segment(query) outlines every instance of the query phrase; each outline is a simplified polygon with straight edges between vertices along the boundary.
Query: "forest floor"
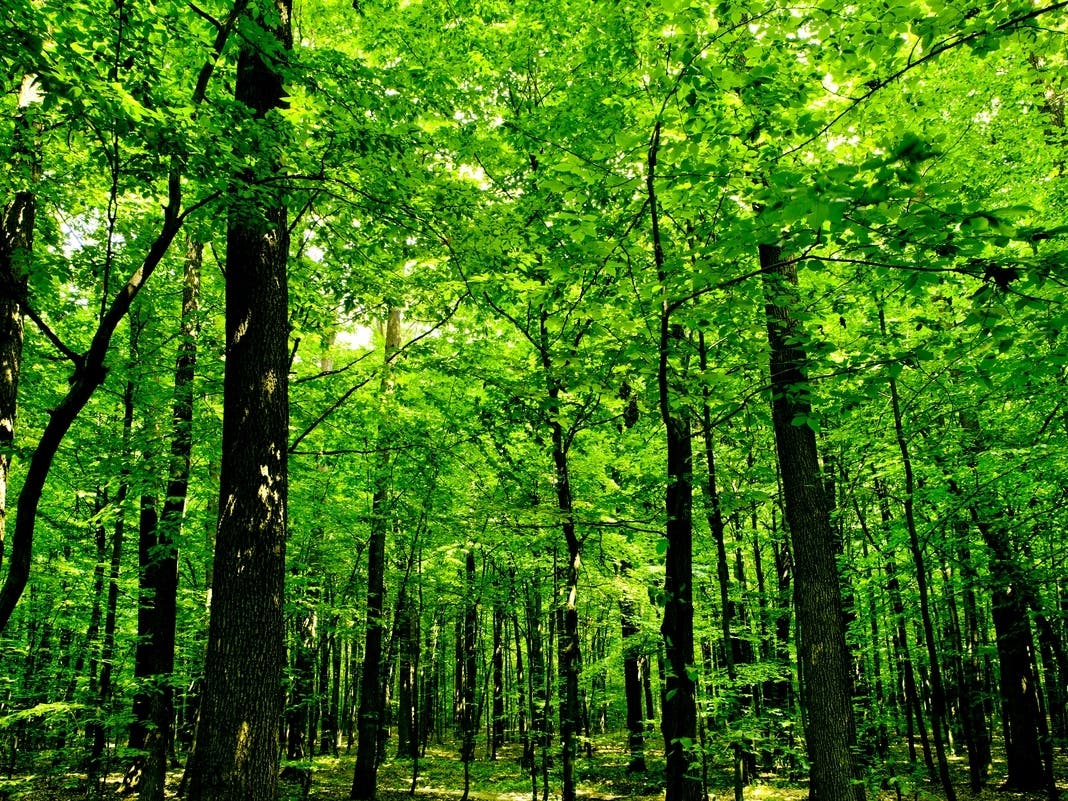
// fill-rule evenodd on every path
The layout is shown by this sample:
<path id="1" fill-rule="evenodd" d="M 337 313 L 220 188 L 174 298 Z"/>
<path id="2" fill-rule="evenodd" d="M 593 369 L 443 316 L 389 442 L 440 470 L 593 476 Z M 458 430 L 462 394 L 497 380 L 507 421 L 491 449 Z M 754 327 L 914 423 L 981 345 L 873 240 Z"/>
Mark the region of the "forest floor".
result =
<path id="1" fill-rule="evenodd" d="M 655 753 L 647 753 L 649 771 L 642 774 L 627 773 L 628 753 L 617 744 L 602 740 L 591 755 L 582 757 L 577 764 L 578 796 L 583 801 L 657 801 L 663 798 L 662 776 L 663 760 Z M 380 768 L 377 801 L 459 801 L 463 795 L 464 771 L 456 751 L 442 747 L 430 750 L 419 762 L 415 793 L 411 793 L 413 765 L 411 760 L 390 759 Z M 0 801 L 84 801 L 88 799 L 136 799 L 136 794 L 120 794 L 120 775 L 113 774 L 104 795 L 86 793 L 84 775 L 43 771 L 36 774 L 10 777 L 0 781 Z M 483 758 L 471 764 L 470 801 L 534 801 L 530 778 L 520 767 L 518 749 L 513 746 L 504 748 L 495 762 Z M 342 753 L 340 757 L 317 757 L 311 764 L 311 781 L 308 787 L 283 780 L 278 801 L 348 801 L 355 755 Z M 966 766 L 962 758 L 953 763 L 958 801 L 1048 801 L 1045 794 L 1025 794 L 999 789 L 1004 776 L 999 776 L 997 763 L 987 788 L 975 795 L 967 787 Z M 745 801 L 805 801 L 808 794 L 804 781 L 767 774 L 747 786 L 744 791 Z M 943 801 L 941 789 L 925 781 L 913 782 L 900 778 L 901 792 L 891 788 L 869 788 L 868 801 Z M 731 780 L 722 763 L 709 771 L 710 801 L 734 801 Z M 1057 773 L 1061 797 L 1068 800 L 1068 754 L 1058 754 Z M 168 799 L 178 799 L 176 792 L 182 770 L 171 770 Z M 554 770 L 550 778 L 550 801 L 559 800 L 559 780 Z"/>

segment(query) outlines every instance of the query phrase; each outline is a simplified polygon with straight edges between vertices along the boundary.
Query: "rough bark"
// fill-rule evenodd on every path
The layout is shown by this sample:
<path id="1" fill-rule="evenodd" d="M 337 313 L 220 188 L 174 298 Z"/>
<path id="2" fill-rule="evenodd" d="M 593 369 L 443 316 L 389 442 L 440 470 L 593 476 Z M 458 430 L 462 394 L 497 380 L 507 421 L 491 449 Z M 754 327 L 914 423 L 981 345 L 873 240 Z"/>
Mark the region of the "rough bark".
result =
<path id="1" fill-rule="evenodd" d="M 36 101 L 35 76 L 25 76 L 19 98 L 13 133 L 13 168 L 24 173 L 19 176 L 21 187 L 4 209 L 0 225 L 0 561 L 4 558 L 8 479 L 14 436 L 19 378 L 21 373 L 24 332 L 22 303 L 25 297 L 31 263 L 37 200 L 35 190 L 40 171 L 34 130 L 30 116 L 31 105 Z"/>
<path id="2" fill-rule="evenodd" d="M 288 382 L 289 367 L 287 273 L 288 236 L 286 206 L 278 190 L 259 187 L 248 203 L 235 203 L 228 216 L 226 256 L 226 356 L 219 509 L 214 559 L 214 579 L 197 744 L 190 758 L 188 797 L 191 801 L 274 801 L 277 795 L 280 718 L 284 701 L 282 683 L 285 661 L 283 612 L 287 516 Z M 263 37 L 245 37 L 237 58 L 235 98 L 252 112 L 254 130 L 265 135 L 255 145 L 269 153 L 279 144 L 266 134 L 285 98 L 279 59 L 291 45 L 289 0 L 274 0 L 271 22 L 259 16 L 249 21 L 263 30 Z M 244 196 L 255 177 L 244 172 L 233 179 L 246 186 Z M 269 53 L 256 49 L 256 42 L 270 42 Z M 276 177 L 282 170 L 276 161 L 267 167 Z"/>
<path id="3" fill-rule="evenodd" d="M 835 559 L 836 539 L 830 520 L 830 505 L 821 475 L 814 430 L 807 423 L 812 413 L 806 377 L 807 358 L 800 327 L 793 315 L 797 278 L 793 264 L 784 260 L 780 246 L 761 244 L 759 250 L 770 352 L 773 423 L 794 560 L 794 598 L 799 630 L 799 663 L 804 678 L 803 699 L 806 741 L 810 764 L 810 797 L 815 801 L 863 801 L 865 791 L 856 778 L 851 747 L 856 743 L 852 703 L 851 660 L 845 637 L 845 626 L 839 576 Z"/>

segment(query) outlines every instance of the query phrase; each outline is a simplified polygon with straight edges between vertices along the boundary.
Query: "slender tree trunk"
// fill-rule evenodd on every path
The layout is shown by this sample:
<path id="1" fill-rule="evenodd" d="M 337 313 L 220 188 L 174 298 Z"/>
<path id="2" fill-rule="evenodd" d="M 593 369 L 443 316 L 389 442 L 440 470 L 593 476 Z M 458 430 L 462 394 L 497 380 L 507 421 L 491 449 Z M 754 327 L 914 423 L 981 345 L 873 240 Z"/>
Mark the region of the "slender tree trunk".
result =
<path id="1" fill-rule="evenodd" d="M 320 755 L 329 755 L 338 756 L 339 722 L 341 715 L 342 681 L 342 657 L 343 651 L 338 630 L 339 617 L 335 614 L 331 619 L 326 644 L 330 654 L 331 662 L 331 682 L 328 708 L 324 716 L 319 752 Z"/>
<path id="2" fill-rule="evenodd" d="M 631 773 L 644 773 L 646 769 L 644 749 L 644 724 L 641 672 L 641 654 L 637 636 L 640 632 L 637 624 L 634 600 L 624 596 L 620 601 L 620 609 L 622 644 L 624 664 L 624 687 L 626 706 L 626 725 L 628 733 L 629 762 L 627 770 Z M 624 563 L 621 570 L 625 576 L 629 571 L 630 566 Z"/>
<path id="3" fill-rule="evenodd" d="M 293 648 L 292 678 L 286 720 L 286 759 L 290 761 L 302 761 L 310 756 L 308 736 L 310 706 L 314 693 L 315 650 L 317 624 L 313 598 L 305 598 L 303 606 L 296 615 Z"/>
<path id="4" fill-rule="evenodd" d="M 368 558 L 367 618 L 361 691 L 357 722 L 358 733 L 356 762 L 350 796 L 353 801 L 370 801 L 375 797 L 378 765 L 378 739 L 384 713 L 384 689 L 382 681 L 385 602 L 385 548 L 390 519 L 389 496 L 391 463 L 389 450 L 383 447 L 379 455 L 375 473 Z M 383 404 L 392 390 L 389 363 L 401 344 L 401 309 L 394 307 L 389 310 L 386 328 L 385 359 L 381 389 Z M 380 432 L 380 445 L 387 445 L 385 434 Z"/>
<path id="5" fill-rule="evenodd" d="M 973 792 L 980 791 L 988 778 L 991 759 L 991 742 L 984 711 L 983 697 L 985 693 L 981 656 L 982 645 L 981 626 L 975 594 L 975 589 L 979 579 L 972 562 L 970 551 L 965 545 L 959 549 L 959 561 L 963 583 L 963 632 L 964 646 L 963 669 L 963 694 L 964 703 L 962 711 L 968 757 L 970 785 Z"/>
<path id="6" fill-rule="evenodd" d="M 829 516 L 830 505 L 821 476 L 814 430 L 808 423 L 812 416 L 806 376 L 807 356 L 803 348 L 801 327 L 794 318 L 793 309 L 797 302 L 797 272 L 792 263 L 784 261 L 780 246 L 761 244 L 759 250 L 769 340 L 773 421 L 788 522 L 793 547 L 795 578 L 794 599 L 800 633 L 799 659 L 804 681 L 805 732 L 810 763 L 810 795 L 814 801 L 864 801 L 864 788 L 857 780 L 851 750 L 856 741 L 852 706 L 851 657 L 846 643 L 841 588 L 835 557 L 836 540 Z"/>
<path id="7" fill-rule="evenodd" d="M 503 747 L 507 721 L 505 713 L 505 662 L 506 648 L 505 635 L 507 619 L 501 595 L 502 589 L 499 574 L 495 573 L 495 582 L 492 615 L 492 646 L 493 650 L 491 664 L 492 706 L 491 759 L 496 761 L 499 749 Z"/>
<path id="8" fill-rule="evenodd" d="M 422 692 L 422 701 L 419 705 L 421 711 L 420 720 L 421 743 L 420 752 L 424 756 L 431 737 L 437 734 L 439 723 L 442 717 L 439 713 L 440 665 L 440 654 L 439 643 L 441 627 L 441 606 L 435 610 L 432 624 L 427 634 L 426 657 L 423 663 L 430 666 L 423 681 Z"/>
<path id="9" fill-rule="evenodd" d="M 887 701 L 883 679 L 882 648 L 877 594 L 873 592 L 869 593 L 867 613 L 869 618 L 870 648 L 872 656 L 872 664 L 871 673 L 873 682 L 870 706 L 873 711 L 872 718 L 869 724 L 869 736 L 874 738 L 875 753 L 878 758 L 885 760 L 889 753 L 890 742 L 889 738 Z M 872 539 L 866 519 L 854 494 L 852 498 L 853 506 L 859 523 L 863 531 L 862 554 L 864 565 L 870 565 L 868 542 Z M 867 567 L 867 580 L 874 586 L 877 567 Z"/>
<path id="10" fill-rule="evenodd" d="M 665 647 L 665 675 L 661 729 L 665 746 L 666 801 L 697 801 L 703 794 L 700 778 L 695 771 L 698 756 L 693 752 L 697 739 L 696 678 L 692 673 L 694 658 L 692 567 L 692 476 L 693 468 L 690 412 L 680 400 L 678 387 L 672 387 L 671 361 L 686 340 L 683 327 L 671 321 L 672 305 L 665 293 L 661 303 L 658 357 L 658 388 L 660 412 L 666 431 L 666 527 L 664 609 L 661 631 Z M 649 204 L 654 261 L 660 283 L 666 287 L 668 271 L 660 230 L 660 212 L 656 190 L 656 170 L 661 128 L 658 120 L 651 137 L 647 158 L 646 192 Z"/>
<path id="11" fill-rule="evenodd" d="M 138 342 L 143 325 L 135 313 L 130 318 L 130 348 L 128 364 L 130 375 L 126 380 L 123 397 L 122 448 L 123 463 L 120 471 L 119 484 L 114 502 L 115 514 L 108 577 L 108 590 L 100 662 L 99 683 L 97 689 L 97 714 L 89 729 L 90 749 L 87 772 L 91 791 L 101 798 L 105 792 L 106 770 L 106 721 L 109 716 L 112 699 L 112 668 L 114 662 L 120 570 L 125 528 L 125 508 L 129 490 L 131 470 L 135 380 L 132 373 L 140 366 Z"/>
<path id="12" fill-rule="evenodd" d="M 416 609 L 406 583 L 400 591 L 397 603 L 397 623 L 400 666 L 399 675 L 397 730 L 397 754 L 399 758 L 415 759 L 418 755 L 419 738 L 416 723 L 417 685 L 417 667 L 420 636 Z"/>
<path id="13" fill-rule="evenodd" d="M 909 535 L 910 550 L 915 568 L 920 605 L 920 612 L 929 663 L 931 694 L 931 719 L 932 737 L 937 761 L 938 775 L 947 801 L 955 801 L 956 797 L 949 771 L 942 728 L 946 717 L 946 702 L 938 649 L 930 607 L 927 571 L 915 519 L 914 503 L 915 485 L 912 463 L 905 434 L 896 379 L 891 375 L 889 384 L 896 437 L 901 455 L 905 483 L 904 508 L 906 528 Z M 879 315 L 882 336 L 887 337 L 884 309 L 880 306 Z"/>
<path id="14" fill-rule="evenodd" d="M 203 244 L 191 240 L 185 261 L 180 338 L 175 368 L 170 459 L 167 493 L 162 510 L 157 519 L 155 498 L 142 496 L 139 530 L 139 574 L 138 643 L 135 656 L 135 676 L 143 682 L 135 695 L 129 742 L 130 748 L 146 750 L 140 766 L 139 799 L 143 801 L 163 801 L 168 753 L 173 737 L 174 715 L 174 691 L 171 679 L 174 667 L 178 577 L 178 540 L 185 508 L 191 466 L 194 395 L 193 390 L 199 324 L 196 320 Z"/>
<path id="15" fill-rule="evenodd" d="M 704 490 L 708 525 L 716 547 L 717 576 L 721 616 L 720 622 L 725 664 L 729 683 L 729 700 L 725 711 L 727 724 L 729 728 L 737 716 L 737 696 L 740 690 L 737 686 L 737 671 L 735 665 L 735 641 L 732 630 L 735 613 L 735 605 L 730 596 L 730 574 L 725 541 L 725 524 L 721 508 L 716 480 L 716 471 L 709 388 L 705 385 L 702 391 L 702 423 L 706 469 L 706 480 Z M 736 737 L 731 744 L 733 752 L 733 784 L 735 801 L 743 801 L 745 755 L 743 745 Z M 698 338 L 700 367 L 703 373 L 708 369 L 707 351 L 702 332 Z"/>
<path id="16" fill-rule="evenodd" d="M 539 760 L 543 765 L 548 759 L 547 751 L 551 740 L 547 710 L 549 698 L 546 689 L 547 669 L 545 655 L 541 589 L 539 578 L 535 575 L 526 586 L 526 604 L 527 640 L 530 688 L 528 695 L 531 706 L 531 751 L 529 765 L 532 790 L 532 801 L 537 801 L 538 792 Z"/>
<path id="17" fill-rule="evenodd" d="M 575 773 L 575 760 L 577 749 L 577 733 L 581 716 L 578 685 L 581 662 L 577 599 L 579 575 L 581 566 L 581 543 L 576 532 L 568 459 L 571 435 L 563 429 L 559 416 L 561 386 L 554 373 L 549 351 L 547 323 L 547 316 L 543 313 L 541 317 L 540 338 L 542 364 L 550 407 L 549 422 L 558 510 L 560 515 L 560 524 L 567 550 L 567 560 L 560 572 L 564 595 L 558 610 L 558 657 L 561 682 L 560 717 L 562 788 L 562 801 L 574 801 L 576 796 Z"/>
<path id="18" fill-rule="evenodd" d="M 287 495 L 289 328 L 287 286 L 288 229 L 286 208 L 277 183 L 256 187 L 251 203 L 233 208 L 228 219 L 226 266 L 226 355 L 220 499 L 213 570 L 214 578 L 203 691 L 196 745 L 190 760 L 188 801 L 274 801 L 277 794 L 280 719 L 284 704 L 282 681 L 285 664 L 283 601 L 284 597 Z M 270 13 L 249 20 L 263 35 L 246 34 L 237 57 L 235 99 L 253 114 L 252 126 L 264 137 L 254 145 L 270 154 L 276 153 L 282 124 L 277 111 L 285 102 L 279 59 L 292 46 L 290 0 L 275 0 Z M 259 182 L 248 172 L 234 177 L 239 197 Z M 268 155 L 272 178 L 282 174 L 276 156 Z M 262 42 L 269 52 L 258 51 L 256 42 Z"/>
<path id="19" fill-rule="evenodd" d="M 923 757 L 931 780 L 937 775 L 928 737 L 921 701 L 919 695 L 907 629 L 907 620 L 897 572 L 897 563 L 892 553 L 886 553 L 884 569 L 887 579 L 887 592 L 890 598 L 894 624 L 893 645 L 901 676 L 906 719 L 908 751 L 910 762 L 914 763 L 918 760 L 915 745 L 916 732 L 920 735 Z M 874 485 L 884 526 L 889 526 L 893 520 L 886 489 L 877 477 Z"/>
<path id="20" fill-rule="evenodd" d="M 473 548 L 468 548 L 465 560 L 465 604 L 461 627 L 463 651 L 461 662 L 462 674 L 460 682 L 460 690 L 461 760 L 464 766 L 464 785 L 461 801 L 467 801 L 470 789 L 470 765 L 475 759 L 475 741 L 479 723 L 475 695 L 477 680 L 477 616 L 476 571 L 475 554 Z"/>

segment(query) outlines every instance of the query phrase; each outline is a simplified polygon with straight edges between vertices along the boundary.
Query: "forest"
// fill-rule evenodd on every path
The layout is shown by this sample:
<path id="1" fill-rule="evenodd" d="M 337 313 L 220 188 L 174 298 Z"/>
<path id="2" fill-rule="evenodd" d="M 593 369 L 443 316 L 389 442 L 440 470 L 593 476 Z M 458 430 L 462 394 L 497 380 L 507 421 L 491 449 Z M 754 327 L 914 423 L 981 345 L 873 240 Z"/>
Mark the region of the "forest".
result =
<path id="1" fill-rule="evenodd" d="M 0 798 L 234 801 L 312 799 L 783 801 L 1058 799 L 1068 776 L 1068 3 L 1045 0 L 159 0 L 3 0 L 0 216 Z"/>

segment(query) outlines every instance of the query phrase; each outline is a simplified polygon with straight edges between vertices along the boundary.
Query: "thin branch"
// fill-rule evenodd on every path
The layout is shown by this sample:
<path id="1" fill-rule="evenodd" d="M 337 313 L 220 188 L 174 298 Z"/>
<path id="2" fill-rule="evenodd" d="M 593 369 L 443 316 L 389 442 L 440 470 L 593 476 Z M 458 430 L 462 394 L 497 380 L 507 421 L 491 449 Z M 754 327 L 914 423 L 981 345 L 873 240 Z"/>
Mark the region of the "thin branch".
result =
<path id="1" fill-rule="evenodd" d="M 74 363 L 76 369 L 81 369 L 85 358 L 66 346 L 29 304 L 27 300 L 22 299 L 20 303 L 24 315 L 29 317 L 32 321 L 57 350 Z"/>
<path id="2" fill-rule="evenodd" d="M 794 147 L 780 153 L 775 159 L 782 159 L 803 149 L 821 137 L 842 119 L 881 90 L 915 68 L 954 48 L 986 36 L 1011 30 L 1030 20 L 1042 15 L 1068 7 L 1068 0 L 1065 0 L 1012 18 L 996 26 L 991 30 L 976 31 L 942 43 L 914 61 L 910 60 L 906 65 L 882 79 L 877 79 L 869 83 L 869 90 L 855 99 L 844 109 L 836 115 L 817 132 Z"/>
<path id="3" fill-rule="evenodd" d="M 360 389 L 372 380 L 377 373 L 377 370 L 348 389 L 295 438 L 287 450 L 291 454 L 296 451 L 297 446 L 329 417 L 343 405 Z M 444 317 L 423 333 L 413 338 L 392 353 L 387 356 L 383 366 L 388 365 L 408 349 L 444 325 L 455 314 L 466 295 L 460 297 Z"/>

